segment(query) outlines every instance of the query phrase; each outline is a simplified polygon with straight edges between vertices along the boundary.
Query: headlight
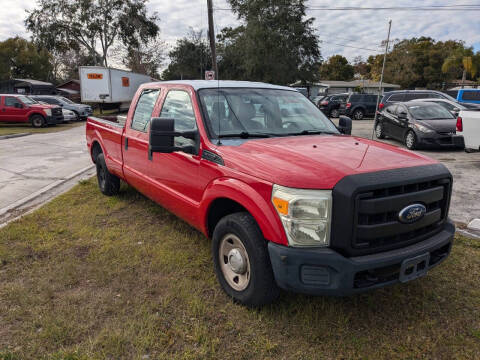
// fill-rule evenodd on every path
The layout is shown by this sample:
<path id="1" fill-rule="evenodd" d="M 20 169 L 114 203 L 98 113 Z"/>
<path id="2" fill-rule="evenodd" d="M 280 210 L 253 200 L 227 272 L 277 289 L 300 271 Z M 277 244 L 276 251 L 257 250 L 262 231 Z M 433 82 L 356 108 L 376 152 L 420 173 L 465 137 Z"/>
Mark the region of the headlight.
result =
<path id="1" fill-rule="evenodd" d="M 51 109 L 44 109 L 44 113 L 45 112 L 47 116 L 51 116 L 52 114 L 52 113 Z"/>
<path id="2" fill-rule="evenodd" d="M 284 187 L 274 184 L 272 192 L 272 202 L 280 217 L 284 227 L 288 240 L 290 246 L 303 246 L 307 247 L 318 246 L 328 246 L 330 242 L 331 212 L 332 206 L 332 196 L 330 190 L 317 190 L 297 189 Z"/>
<path id="3" fill-rule="evenodd" d="M 413 125 L 421 132 L 426 133 L 431 133 L 435 132 L 435 131 L 425 126 L 418 124 Z"/>

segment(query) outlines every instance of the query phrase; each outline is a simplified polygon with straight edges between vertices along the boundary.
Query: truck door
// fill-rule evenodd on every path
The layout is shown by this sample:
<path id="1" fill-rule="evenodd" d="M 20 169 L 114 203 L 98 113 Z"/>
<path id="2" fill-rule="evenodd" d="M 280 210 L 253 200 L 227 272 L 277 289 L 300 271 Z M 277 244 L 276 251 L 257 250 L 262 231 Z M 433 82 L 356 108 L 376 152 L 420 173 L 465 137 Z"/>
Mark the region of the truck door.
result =
<path id="1" fill-rule="evenodd" d="M 13 96 L 4 96 L 4 105 L 2 109 L 2 113 L 3 119 L 2 121 L 11 122 L 28 122 L 27 116 L 28 110 L 22 102 Z"/>

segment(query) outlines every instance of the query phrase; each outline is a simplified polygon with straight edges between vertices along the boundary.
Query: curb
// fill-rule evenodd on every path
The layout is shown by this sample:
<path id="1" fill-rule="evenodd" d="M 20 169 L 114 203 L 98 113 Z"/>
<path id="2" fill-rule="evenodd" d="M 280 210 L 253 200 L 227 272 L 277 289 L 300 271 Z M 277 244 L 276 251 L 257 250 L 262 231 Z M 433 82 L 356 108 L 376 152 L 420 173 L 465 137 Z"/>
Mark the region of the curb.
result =
<path id="1" fill-rule="evenodd" d="M 467 226 L 467 229 L 476 231 L 480 231 L 480 219 L 476 218 L 477 219 L 473 219 Z"/>
<path id="2" fill-rule="evenodd" d="M 56 187 L 61 185 L 66 182 L 94 168 L 94 165 L 90 165 L 60 180 L 58 180 L 52 183 L 21 199 L 15 202 L 4 208 L 0 209 L 0 216 L 1 216 L 12 210 L 29 202 L 44 194 L 46 192 Z"/>
<path id="3" fill-rule="evenodd" d="M 0 140 L 14 138 L 27 136 L 32 134 L 30 133 L 18 133 L 20 134 L 16 134 L 4 135 L 0 136 Z"/>

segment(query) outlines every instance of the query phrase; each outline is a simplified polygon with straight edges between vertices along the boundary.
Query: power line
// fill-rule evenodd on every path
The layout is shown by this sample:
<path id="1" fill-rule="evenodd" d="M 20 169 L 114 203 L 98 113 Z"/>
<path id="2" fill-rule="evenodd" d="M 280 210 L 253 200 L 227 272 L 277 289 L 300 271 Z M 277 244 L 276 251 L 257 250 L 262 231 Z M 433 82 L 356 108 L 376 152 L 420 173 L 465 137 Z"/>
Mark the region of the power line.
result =
<path id="1" fill-rule="evenodd" d="M 399 6 L 377 7 L 365 7 L 349 6 L 339 7 L 317 6 L 306 6 L 305 9 L 307 10 L 340 11 L 387 11 L 385 10 L 394 11 L 480 11 L 480 4 L 459 4 L 455 5 L 440 5 L 418 6 Z M 232 11 L 232 8 L 222 8 L 218 7 L 213 10 L 222 11 Z M 278 5 L 275 7 L 286 7 L 283 5 Z"/>
<path id="2" fill-rule="evenodd" d="M 327 41 L 321 39 L 319 40 L 323 43 L 331 44 L 344 47 L 348 47 L 363 50 L 370 51 L 374 52 L 379 53 L 381 52 L 377 49 L 376 50 L 374 49 L 360 47 L 349 45 L 336 43 Z"/>

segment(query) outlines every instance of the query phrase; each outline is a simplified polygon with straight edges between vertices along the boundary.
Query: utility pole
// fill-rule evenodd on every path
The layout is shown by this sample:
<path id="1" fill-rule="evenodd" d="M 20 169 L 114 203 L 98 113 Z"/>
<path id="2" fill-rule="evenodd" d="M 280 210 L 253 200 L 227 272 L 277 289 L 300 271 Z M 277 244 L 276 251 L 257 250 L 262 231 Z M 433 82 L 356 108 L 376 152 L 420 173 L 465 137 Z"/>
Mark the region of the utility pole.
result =
<path id="1" fill-rule="evenodd" d="M 383 61 L 381 76 L 380 80 L 378 93 L 377 98 L 376 109 L 374 119 L 374 128 L 372 134 L 372 140 L 373 138 L 373 133 L 374 133 L 376 129 L 375 129 L 377 122 L 377 114 L 380 100 L 381 92 L 382 94 L 383 81 L 385 66 L 388 49 L 391 30 L 392 20 L 389 20 L 389 26 L 388 30 L 387 41 L 385 47 L 385 51 Z"/>
<path id="2" fill-rule="evenodd" d="M 209 30 L 208 32 L 209 36 L 211 53 L 213 70 L 215 73 L 215 78 L 218 79 L 218 72 L 216 55 L 215 38 L 213 19 L 213 7 L 212 0 L 207 0 L 208 14 L 208 22 Z"/>

